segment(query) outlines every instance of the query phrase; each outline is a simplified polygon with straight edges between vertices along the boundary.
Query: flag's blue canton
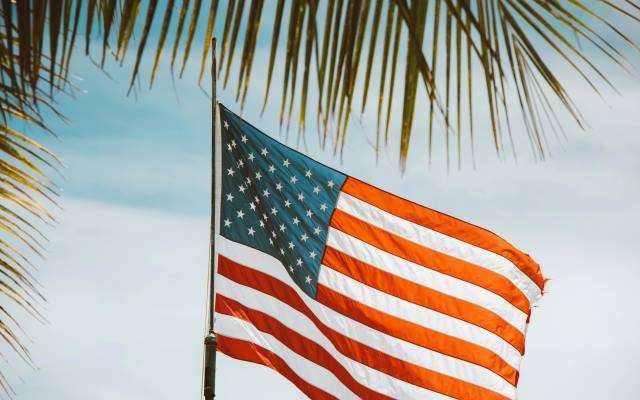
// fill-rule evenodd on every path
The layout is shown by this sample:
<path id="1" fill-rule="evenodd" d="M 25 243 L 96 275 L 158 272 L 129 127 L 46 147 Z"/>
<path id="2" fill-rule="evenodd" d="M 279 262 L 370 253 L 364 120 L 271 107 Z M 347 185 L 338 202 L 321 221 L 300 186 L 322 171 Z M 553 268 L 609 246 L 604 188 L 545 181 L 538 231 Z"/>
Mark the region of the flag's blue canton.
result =
<path id="1" fill-rule="evenodd" d="M 222 170 L 222 187 L 220 232 L 225 237 L 267 253 L 279 259 L 295 282 L 311 297 L 315 297 L 320 264 L 324 251 L 330 218 L 336 205 L 337 198 L 346 176 L 307 157 L 267 136 L 225 108 L 221 106 Z"/>

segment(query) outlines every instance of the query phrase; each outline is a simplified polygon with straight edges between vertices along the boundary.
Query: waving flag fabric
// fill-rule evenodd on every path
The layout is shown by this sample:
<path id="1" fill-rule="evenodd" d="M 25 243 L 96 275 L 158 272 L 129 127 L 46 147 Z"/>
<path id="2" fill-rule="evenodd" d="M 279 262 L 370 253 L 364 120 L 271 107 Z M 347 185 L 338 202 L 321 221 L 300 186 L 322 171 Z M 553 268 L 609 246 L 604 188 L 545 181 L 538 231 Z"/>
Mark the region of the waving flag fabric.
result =
<path id="1" fill-rule="evenodd" d="M 532 305 L 542 296 L 544 281 L 538 265 L 531 258 L 491 232 L 411 202 L 339 172 L 313 160 L 265 135 L 221 105 L 217 146 L 217 248 L 215 322 L 219 350 L 231 357 L 264 365 L 280 372 L 311 399 L 434 399 L 494 400 L 515 399 L 520 361 L 524 353 L 526 332 Z"/>

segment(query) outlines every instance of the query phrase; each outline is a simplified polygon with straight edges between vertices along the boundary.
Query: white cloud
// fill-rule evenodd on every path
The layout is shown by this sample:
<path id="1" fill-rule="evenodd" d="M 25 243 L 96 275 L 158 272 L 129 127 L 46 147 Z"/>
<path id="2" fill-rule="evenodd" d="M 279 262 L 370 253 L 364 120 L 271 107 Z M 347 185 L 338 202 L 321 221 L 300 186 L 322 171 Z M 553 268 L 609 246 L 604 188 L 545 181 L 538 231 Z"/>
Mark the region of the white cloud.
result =
<path id="1" fill-rule="evenodd" d="M 30 347 L 40 370 L 18 370 L 22 380 L 13 384 L 21 399 L 83 400 L 89 398 L 98 400 L 199 399 L 203 341 L 208 252 L 208 218 L 157 212 L 131 207 L 121 207 L 69 197 L 63 202 L 66 209 L 50 246 L 50 257 L 41 275 L 49 300 L 47 316 L 52 324 L 44 326 L 33 324 L 28 328 L 35 342 Z M 218 398 L 222 400 L 244 398 L 272 393 L 273 399 L 300 396 L 298 391 L 271 371 L 257 366 L 249 366 L 221 355 L 218 364 Z"/>

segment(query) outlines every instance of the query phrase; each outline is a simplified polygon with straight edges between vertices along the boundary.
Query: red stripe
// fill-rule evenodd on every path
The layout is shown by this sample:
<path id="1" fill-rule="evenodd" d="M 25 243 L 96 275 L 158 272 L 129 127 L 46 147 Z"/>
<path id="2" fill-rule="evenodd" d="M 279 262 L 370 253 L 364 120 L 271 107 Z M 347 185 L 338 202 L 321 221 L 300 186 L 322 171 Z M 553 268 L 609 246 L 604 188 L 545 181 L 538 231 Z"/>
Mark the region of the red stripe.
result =
<path id="1" fill-rule="evenodd" d="M 298 354 L 314 363 L 323 367 L 333 374 L 350 390 L 362 399 L 378 399 L 383 400 L 392 398 L 376 392 L 356 381 L 344 367 L 325 349 L 319 345 L 286 326 L 268 314 L 249 308 L 234 300 L 218 294 L 216 298 L 216 312 L 242 319 L 252 324 L 259 330 L 269 334 Z"/>
<path id="2" fill-rule="evenodd" d="M 281 301 L 307 316 L 326 337 L 333 343 L 337 350 L 352 359 L 386 374 L 432 391 L 437 392 L 462 400 L 505 400 L 505 397 L 489 390 L 462 380 L 411 364 L 369 347 L 342 335 L 322 323 L 305 304 L 292 287 L 269 275 L 236 263 L 219 254 L 218 273 L 242 285 L 256 289 Z M 424 337 L 426 330 L 415 325 L 416 328 L 406 333 Z M 318 301 L 322 291 L 329 290 L 318 284 Z M 345 301 L 340 308 L 344 309 L 347 303 Z M 378 330 L 385 332 L 384 327 L 379 327 Z M 328 296 L 322 296 L 325 300 Z"/>
<path id="3" fill-rule="evenodd" d="M 487 330 L 499 336 L 516 348 L 523 346 L 524 342 L 524 335 L 519 331 L 494 313 L 477 305 L 442 293 L 389 273 L 367 264 L 331 247 L 326 247 L 322 264 L 369 286 L 382 291 L 390 295 L 436 311 L 470 323 Z M 460 340 L 461 345 L 439 348 L 435 346 L 429 347 L 433 350 L 483 366 L 495 372 L 515 386 L 518 371 L 486 348 Z M 463 351 L 457 354 L 454 349 L 459 349 Z M 450 341 L 442 341 L 448 345 Z"/>
<path id="4" fill-rule="evenodd" d="M 342 191 L 372 205 L 399 217 L 423 226 L 427 228 L 455 238 L 497 254 L 509 260 L 524 273 L 543 291 L 545 282 L 539 266 L 529 255 L 519 250 L 497 235 L 489 231 L 445 214 L 436 211 L 391 194 L 349 176 L 342 187 Z"/>
<path id="5" fill-rule="evenodd" d="M 528 315 L 530 314 L 530 302 L 524 293 L 512 282 L 504 276 L 495 272 L 482 267 L 439 252 L 423 246 L 386 231 L 346 213 L 336 208 L 330 222 L 331 226 L 349 235 L 357 238 L 379 249 L 412 262 L 481 287 L 494 292 Z"/>
<path id="6" fill-rule="evenodd" d="M 488 369 L 493 371 L 515 386 L 518 379 L 518 372 L 510 368 L 508 372 L 504 367 L 504 362 L 500 357 L 484 348 L 448 335 L 427 329 L 418 325 L 382 312 L 343 295 L 323 285 L 318 285 L 317 294 L 318 301 L 351 319 L 359 322 L 389 335 L 426 348 L 444 349 L 442 353 L 479 365 L 478 359 L 489 365 Z M 451 382 L 436 381 L 439 385 L 426 387 L 432 390 L 457 398 L 462 399 L 458 395 L 448 391 L 447 386 L 462 385 L 462 381 L 466 386 L 460 390 L 468 396 L 472 389 L 480 389 L 471 395 L 470 399 L 503 398 L 500 395 L 459 379 L 453 378 Z M 475 360 L 465 360 L 471 357 Z M 476 354 L 470 353 L 475 350 Z M 412 383 L 420 385 L 414 381 Z"/>
<path id="7" fill-rule="evenodd" d="M 266 366 L 274 370 L 282 375 L 290 381 L 307 396 L 312 399 L 325 400 L 340 400 L 330 394 L 310 384 L 304 380 L 289 367 L 284 360 L 274 353 L 254 343 L 247 341 L 233 338 L 217 334 L 217 350 L 233 358 Z"/>

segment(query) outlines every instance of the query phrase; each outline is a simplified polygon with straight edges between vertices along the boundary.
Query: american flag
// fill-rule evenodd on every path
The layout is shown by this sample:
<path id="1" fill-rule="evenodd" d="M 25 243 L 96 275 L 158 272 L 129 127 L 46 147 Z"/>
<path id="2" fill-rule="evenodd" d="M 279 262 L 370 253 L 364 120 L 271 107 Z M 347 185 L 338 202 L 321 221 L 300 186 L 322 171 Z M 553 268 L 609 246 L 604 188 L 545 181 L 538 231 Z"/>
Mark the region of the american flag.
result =
<path id="1" fill-rule="evenodd" d="M 532 305 L 541 297 L 545 283 L 539 267 L 530 257 L 491 232 L 401 198 L 323 165 L 271 138 L 220 105 L 216 162 L 218 174 L 216 194 L 217 202 L 215 329 L 218 339 L 218 351 L 238 359 L 265 365 L 279 372 L 311 399 L 444 399 L 485 400 L 515 399 L 520 365 Z"/>

